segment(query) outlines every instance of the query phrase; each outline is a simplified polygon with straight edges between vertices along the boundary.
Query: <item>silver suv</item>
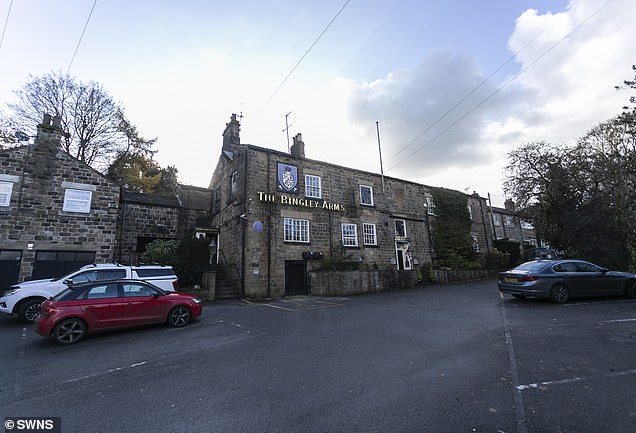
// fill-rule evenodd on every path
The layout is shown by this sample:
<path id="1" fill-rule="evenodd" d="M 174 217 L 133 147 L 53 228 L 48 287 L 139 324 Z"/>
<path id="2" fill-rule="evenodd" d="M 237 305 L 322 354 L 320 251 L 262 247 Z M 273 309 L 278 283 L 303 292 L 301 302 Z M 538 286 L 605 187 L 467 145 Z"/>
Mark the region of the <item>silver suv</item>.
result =
<path id="1" fill-rule="evenodd" d="M 136 279 L 146 281 L 166 291 L 174 291 L 178 286 L 178 280 L 171 266 L 150 265 L 127 266 L 114 263 L 109 264 L 95 264 L 87 265 L 60 278 L 27 281 L 10 286 L 0 298 L 0 312 L 14 316 L 24 323 L 32 323 L 38 314 L 40 303 L 63 290 L 70 284 L 75 284 L 83 282 L 117 279 Z"/>

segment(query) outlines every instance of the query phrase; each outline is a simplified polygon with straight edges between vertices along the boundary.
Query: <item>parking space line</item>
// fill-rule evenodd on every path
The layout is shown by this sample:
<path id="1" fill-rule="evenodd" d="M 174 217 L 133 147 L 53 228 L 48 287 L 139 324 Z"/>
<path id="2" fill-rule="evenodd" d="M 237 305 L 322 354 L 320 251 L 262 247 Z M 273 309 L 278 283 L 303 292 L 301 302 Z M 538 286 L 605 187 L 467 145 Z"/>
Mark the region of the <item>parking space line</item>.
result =
<path id="1" fill-rule="evenodd" d="M 505 342 L 508 353 L 510 370 L 513 386 L 513 401 L 515 416 L 515 420 L 517 429 L 517 433 L 526 433 L 528 432 L 526 420 L 525 408 L 521 391 L 518 387 L 520 386 L 520 380 L 517 367 L 517 363 L 512 340 L 511 326 L 506 314 L 503 293 L 500 292 L 501 309 L 505 336 Z"/>
<path id="2" fill-rule="evenodd" d="M 614 372 L 591 376 L 583 377 L 575 377 L 566 379 L 550 381 L 538 382 L 528 384 L 518 385 L 514 387 L 520 391 L 548 386 L 561 385 L 603 378 L 620 377 L 620 376 L 635 375 L 636 373 L 636 369 L 629 370 L 618 372 Z"/>

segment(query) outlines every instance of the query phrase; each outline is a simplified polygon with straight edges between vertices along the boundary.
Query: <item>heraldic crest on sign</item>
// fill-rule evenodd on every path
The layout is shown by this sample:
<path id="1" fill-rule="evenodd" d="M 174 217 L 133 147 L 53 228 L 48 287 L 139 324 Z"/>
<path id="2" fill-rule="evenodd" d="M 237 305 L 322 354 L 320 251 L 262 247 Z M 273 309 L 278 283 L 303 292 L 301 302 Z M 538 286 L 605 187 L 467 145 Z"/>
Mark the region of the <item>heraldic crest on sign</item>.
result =
<path id="1" fill-rule="evenodd" d="M 289 193 L 298 193 L 298 170 L 296 166 L 278 162 L 278 166 L 277 187 L 278 191 Z"/>

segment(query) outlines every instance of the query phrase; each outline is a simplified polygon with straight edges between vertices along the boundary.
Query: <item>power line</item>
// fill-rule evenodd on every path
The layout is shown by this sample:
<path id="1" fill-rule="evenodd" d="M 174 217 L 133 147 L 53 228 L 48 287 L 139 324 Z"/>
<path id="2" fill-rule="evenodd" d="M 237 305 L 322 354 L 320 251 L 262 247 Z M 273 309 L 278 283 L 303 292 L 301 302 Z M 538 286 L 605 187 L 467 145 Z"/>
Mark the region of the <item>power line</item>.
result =
<path id="1" fill-rule="evenodd" d="M 12 7 L 13 1 L 14 0 L 11 0 L 9 6 L 3 29 L 2 35 L 0 38 L 0 49 L 1 49 L 5 34 L 7 28 L 10 15 Z"/>
<path id="2" fill-rule="evenodd" d="M 74 52 L 68 67 L 66 74 L 68 76 L 72 65 L 81 43 L 87 27 L 91 18 L 93 12 L 95 8 L 97 1 L 98 0 L 94 0 L 94 2 L 88 16 L 81 34 Z"/>
<path id="3" fill-rule="evenodd" d="M 475 111 L 511 83 L 555 48 L 564 40 L 578 30 L 591 19 L 614 0 L 609 0 L 588 17 L 580 23 L 573 29 L 551 46 L 539 56 L 510 79 L 498 88 L 476 105 L 470 110 L 438 134 L 423 144 L 404 158 L 389 168 L 388 171 L 400 165 L 426 146 L 434 141 Z M 418 138 L 431 128 L 429 127 L 428 129 L 418 136 L 415 140 Z M 406 147 L 412 143 L 412 142 L 405 146 Z"/>
<path id="4" fill-rule="evenodd" d="M 396 154 L 389 158 L 389 162 L 395 159 L 398 155 L 404 151 L 438 123 L 442 120 L 463 102 L 476 92 L 481 87 L 500 71 L 509 63 L 515 59 L 517 55 L 527 48 L 531 44 L 542 34 L 547 30 L 545 29 L 540 32 L 520 49 L 511 55 L 508 59 L 486 78 L 482 80 L 482 81 L 451 107 L 435 121 L 408 143 L 399 151 Z"/>
<path id="5" fill-rule="evenodd" d="M 303 60 L 317 43 L 326 32 L 348 4 L 352 0 L 347 0 L 338 12 L 316 39 L 287 75 L 278 86 L 264 104 L 262 108 L 266 106 L 277 93 L 300 64 Z"/>

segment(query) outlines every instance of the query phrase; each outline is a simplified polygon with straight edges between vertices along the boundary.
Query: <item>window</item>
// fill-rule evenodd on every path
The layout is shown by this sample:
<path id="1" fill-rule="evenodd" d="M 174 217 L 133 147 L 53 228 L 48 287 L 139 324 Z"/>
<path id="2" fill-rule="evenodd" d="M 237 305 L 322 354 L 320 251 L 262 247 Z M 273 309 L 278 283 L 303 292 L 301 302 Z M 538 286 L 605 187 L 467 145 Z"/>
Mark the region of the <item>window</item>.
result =
<path id="1" fill-rule="evenodd" d="M 470 204 L 468 204 L 467 207 L 467 209 L 470 221 L 473 221 L 473 215 L 472 208 Z"/>
<path id="2" fill-rule="evenodd" d="M 63 211 L 68 212 L 86 213 L 90 213 L 91 202 L 92 196 L 92 191 L 86 190 L 70 189 L 66 189 L 65 194 L 63 207 Z"/>
<path id="3" fill-rule="evenodd" d="M 357 228 L 356 224 L 342 223 L 342 242 L 343 246 L 354 246 L 352 247 L 358 246 L 357 233 Z"/>
<path id="4" fill-rule="evenodd" d="M 144 284 L 136 283 L 123 283 L 122 286 L 124 294 L 124 297 L 139 297 L 152 296 L 159 293 L 154 289 Z"/>
<path id="5" fill-rule="evenodd" d="M 91 288 L 86 292 L 85 299 L 97 299 L 118 298 L 118 292 L 117 283 L 109 283 L 95 286 Z"/>
<path id="6" fill-rule="evenodd" d="M 477 234 L 471 234 L 472 242 L 472 248 L 475 253 L 479 253 L 480 251 L 479 239 Z"/>
<path id="7" fill-rule="evenodd" d="M 360 185 L 360 201 L 362 205 L 371 206 L 375 205 L 374 204 L 373 199 L 373 188 L 370 186 Z"/>
<path id="8" fill-rule="evenodd" d="M 435 212 L 435 205 L 431 196 L 427 196 L 426 199 L 427 214 L 430 215 L 436 215 Z"/>
<path id="9" fill-rule="evenodd" d="M 11 182 L 4 182 L 0 181 L 0 206 L 9 206 L 10 204 L 12 192 L 13 183 Z"/>
<path id="10" fill-rule="evenodd" d="M 532 223 L 529 222 L 524 220 L 521 220 L 520 223 L 522 229 L 531 230 L 533 229 L 533 227 Z"/>
<path id="11" fill-rule="evenodd" d="M 498 214 L 493 214 L 493 217 L 494 225 L 498 227 L 501 226 L 501 216 Z"/>
<path id="12" fill-rule="evenodd" d="M 284 242 L 296 242 L 309 243 L 309 220 L 304 220 L 288 218 L 284 218 Z"/>
<path id="13" fill-rule="evenodd" d="M 513 227 L 515 226 L 513 216 L 507 216 L 509 215 L 505 216 L 505 223 L 506 227 Z"/>
<path id="14" fill-rule="evenodd" d="M 312 198 L 322 198 L 321 187 L 321 179 L 319 176 L 309 175 L 305 175 L 305 196 Z"/>
<path id="15" fill-rule="evenodd" d="M 231 176 L 230 183 L 230 200 L 236 199 L 236 195 L 238 190 L 238 172 L 234 171 Z"/>
<path id="16" fill-rule="evenodd" d="M 406 224 L 405 220 L 397 219 L 395 221 L 395 236 L 398 237 L 406 237 Z"/>
<path id="17" fill-rule="evenodd" d="M 364 245 L 377 245 L 376 229 L 376 225 L 375 224 L 367 223 L 363 223 L 363 239 Z"/>

